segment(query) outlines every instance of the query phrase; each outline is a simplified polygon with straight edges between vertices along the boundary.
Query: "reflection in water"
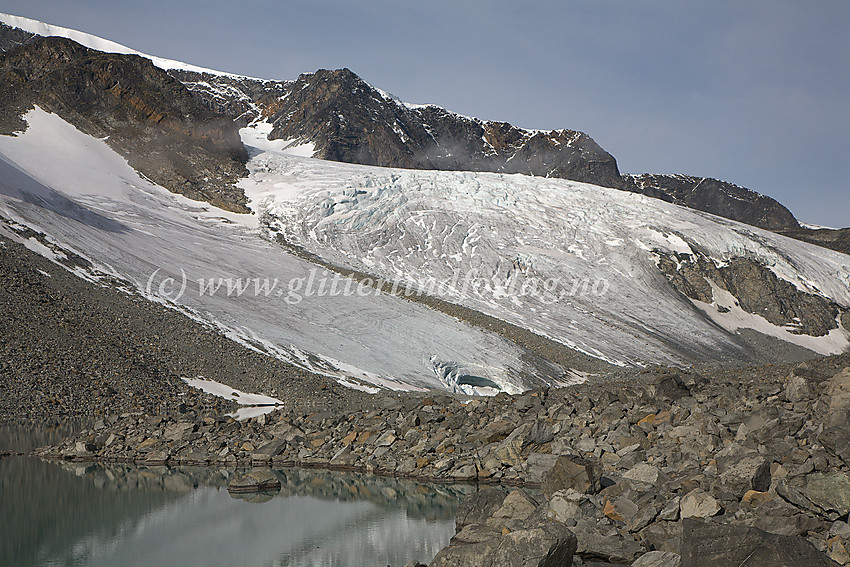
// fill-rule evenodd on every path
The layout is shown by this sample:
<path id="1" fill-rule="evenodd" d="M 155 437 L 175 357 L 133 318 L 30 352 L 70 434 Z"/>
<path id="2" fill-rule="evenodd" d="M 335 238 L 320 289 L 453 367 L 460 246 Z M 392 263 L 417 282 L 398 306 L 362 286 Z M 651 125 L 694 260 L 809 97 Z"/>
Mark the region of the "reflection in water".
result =
<path id="1" fill-rule="evenodd" d="M 230 497 L 225 486 L 239 471 L 223 469 L 110 466 L 75 463 L 46 463 L 27 458 L 13 457 L 0 460 L 0 526 L 0 565 L 33 566 L 250 565 L 265 566 L 401 566 L 411 560 L 429 561 L 453 536 L 455 507 L 462 497 L 475 489 L 470 486 L 437 486 L 349 473 L 292 469 L 274 471 L 282 483 L 281 492 L 261 505 Z"/>

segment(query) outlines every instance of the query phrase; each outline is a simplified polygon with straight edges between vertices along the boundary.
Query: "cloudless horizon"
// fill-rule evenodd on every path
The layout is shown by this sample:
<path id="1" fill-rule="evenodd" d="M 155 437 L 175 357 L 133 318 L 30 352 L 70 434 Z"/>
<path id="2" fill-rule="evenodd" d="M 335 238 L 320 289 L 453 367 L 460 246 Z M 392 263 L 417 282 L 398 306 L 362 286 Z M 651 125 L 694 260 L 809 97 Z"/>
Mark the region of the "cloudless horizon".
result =
<path id="1" fill-rule="evenodd" d="M 0 11 L 90 33 L 147 53 L 224 71 L 272 79 L 291 79 L 316 69 L 348 67 L 371 84 L 412 103 L 433 103 L 462 114 L 538 129 L 568 128 L 585 131 L 617 159 L 621 172 L 684 173 L 723 179 L 771 196 L 787 206 L 803 222 L 836 227 L 850 226 L 850 1 L 834 0 L 805 3 L 788 0 L 716 1 L 708 2 L 580 0 L 519 4 L 501 1 L 402 3 L 386 1 L 320 0 L 279 3 L 248 0 L 239 4 L 217 0 L 183 2 L 156 0 L 127 4 L 103 1 L 3 0 Z"/>

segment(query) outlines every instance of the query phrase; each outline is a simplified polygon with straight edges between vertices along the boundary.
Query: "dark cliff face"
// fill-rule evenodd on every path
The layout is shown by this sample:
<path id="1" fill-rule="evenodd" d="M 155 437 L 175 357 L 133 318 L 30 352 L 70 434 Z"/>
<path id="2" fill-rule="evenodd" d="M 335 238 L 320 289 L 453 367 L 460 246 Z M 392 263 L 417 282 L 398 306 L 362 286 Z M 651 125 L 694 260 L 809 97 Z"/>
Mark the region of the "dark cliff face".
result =
<path id="1" fill-rule="evenodd" d="M 274 125 L 269 139 L 288 139 L 315 143 L 317 158 L 360 164 L 419 169 L 486 171 L 564 178 L 610 187 L 620 187 L 622 183 L 615 159 L 585 134 L 573 130 L 532 131 L 518 128 L 503 122 L 487 122 L 458 115 L 436 106 L 408 106 L 374 88 L 348 69 L 303 74 L 295 81 L 278 82 L 213 75 L 174 70 L 170 73 L 183 82 L 196 97 L 210 109 L 224 113 L 243 124 L 263 118 Z"/>
<path id="2" fill-rule="evenodd" d="M 281 100 L 270 118 L 274 125 L 270 138 L 310 140 L 316 143 L 317 157 L 355 163 L 417 169 L 488 171 L 566 178 L 618 188 L 620 179 L 615 159 L 584 134 L 569 130 L 542 132 L 528 131 L 500 122 L 486 122 L 461 116 L 436 106 L 407 106 L 372 87 L 347 69 L 301 75 L 293 84 L 289 95 Z"/>
<path id="3" fill-rule="evenodd" d="M 98 52 L 66 39 L 55 37 L 34 37 L 0 56 L 0 109 L 3 115 L 2 132 L 7 135 L 27 128 L 21 116 L 35 104 L 58 115 L 85 133 L 103 138 L 138 171 L 169 190 L 232 210 L 246 212 L 244 193 L 233 184 L 246 173 L 247 153 L 238 135 L 238 126 L 229 118 L 212 112 L 197 102 L 182 84 L 142 57 Z"/>
<path id="4" fill-rule="evenodd" d="M 698 253 L 693 255 L 674 255 L 658 253 L 658 267 L 676 289 L 689 298 L 710 304 L 723 299 L 715 296 L 711 283 L 734 296 L 736 306 L 748 313 L 760 316 L 775 326 L 791 329 L 790 333 L 823 336 L 838 327 L 837 318 L 847 312 L 829 299 L 801 291 L 791 283 L 776 276 L 769 268 L 754 260 L 742 257 L 731 258 L 726 265 L 718 266 L 706 255 Z M 726 305 L 721 308 L 727 310 L 732 306 Z"/>
<path id="5" fill-rule="evenodd" d="M 27 43 L 37 36 L 32 33 L 0 23 L 0 53 L 4 53 Z"/>
<path id="6" fill-rule="evenodd" d="M 737 185 L 715 179 L 683 175 L 639 174 L 641 175 L 624 175 L 624 188 L 694 209 L 713 214 L 769 230 L 799 228 L 798 222 L 790 211 L 774 199 Z"/>

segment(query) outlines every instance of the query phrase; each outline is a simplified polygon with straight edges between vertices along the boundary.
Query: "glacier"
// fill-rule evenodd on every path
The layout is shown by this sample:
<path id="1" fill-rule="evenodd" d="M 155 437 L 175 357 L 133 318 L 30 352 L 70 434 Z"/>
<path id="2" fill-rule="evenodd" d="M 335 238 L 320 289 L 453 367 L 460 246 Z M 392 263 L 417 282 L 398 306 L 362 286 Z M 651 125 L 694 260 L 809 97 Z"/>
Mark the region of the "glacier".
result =
<path id="1" fill-rule="evenodd" d="M 78 273 L 97 281 L 98 274 L 119 278 L 150 299 L 160 301 L 214 327 L 247 346 L 360 389 L 446 389 L 473 394 L 518 391 L 543 383 L 558 385 L 579 379 L 582 373 L 540 360 L 500 335 L 390 293 L 304 294 L 298 302 L 286 301 L 292 281 L 331 280 L 331 274 L 276 244 L 269 236 L 277 233 L 330 264 L 355 269 L 392 283 L 427 288 L 441 298 L 525 328 L 567 347 L 615 365 L 690 364 L 698 360 L 745 357 L 739 329 L 766 330 L 759 315 L 731 318 L 688 299 L 672 288 L 655 264 L 659 252 L 686 254 L 699 249 L 720 263 L 739 256 L 756 259 L 800 289 L 826 297 L 844 307 L 850 306 L 850 257 L 748 226 L 639 195 L 570 181 L 502 174 L 402 170 L 329 162 L 303 156 L 305 149 L 266 139 L 268 125 L 256 124 L 240 131 L 250 154 L 249 176 L 240 182 L 255 214 L 233 214 L 172 193 L 142 178 L 103 141 L 83 134 L 59 118 L 36 107 L 25 116 L 30 128 L 15 137 L 0 137 L 0 228 L 1 232 L 56 260 L 66 249 L 91 261 L 97 273 Z M 827 337 L 805 337 L 805 347 L 823 354 L 844 351 L 850 344 L 848 332 L 841 327 Z M 275 293 L 255 293 L 255 280 L 282 282 Z M 48 235 L 54 247 L 22 234 L 17 225 Z M 201 294 L 201 282 L 230 280 L 215 293 Z M 801 342 L 789 329 L 775 328 L 766 333 L 780 339 Z"/>
<path id="2" fill-rule="evenodd" d="M 554 366 L 543 369 L 529 367 L 523 350 L 503 338 L 417 304 L 386 294 L 329 295 L 308 297 L 294 304 L 275 294 L 199 294 L 198 278 L 266 278 L 283 282 L 308 278 L 315 267 L 263 238 L 255 216 L 230 213 L 172 193 L 144 179 L 102 141 L 82 133 L 56 116 L 37 108 L 27 114 L 28 130 L 15 137 L 0 137 L 0 216 L 9 220 L 0 231 L 51 257 L 56 253 L 11 229 L 10 224 L 25 226 L 49 236 L 56 246 L 87 258 L 101 274 L 125 280 L 150 299 L 164 302 L 214 327 L 243 344 L 315 372 L 342 379 L 346 386 L 411 390 L 448 387 L 434 361 L 446 361 L 481 372 L 507 392 L 518 392 L 531 385 L 529 375 L 538 382 L 563 373 Z M 187 283 L 191 289 L 177 300 L 167 280 Z"/>
<path id="3" fill-rule="evenodd" d="M 841 326 L 824 338 L 795 334 L 754 315 L 733 321 L 694 302 L 673 289 L 656 265 L 657 254 L 707 254 L 718 266 L 739 257 L 755 260 L 802 291 L 826 297 L 845 308 L 850 306 L 850 257 L 730 220 L 633 193 L 571 181 L 511 174 L 401 170 L 310 160 L 287 154 L 284 144 L 265 140 L 266 124 L 242 129 L 243 142 L 252 150 L 249 178 L 240 182 L 254 209 L 272 220 L 268 225 L 292 242 L 329 262 L 436 292 L 445 299 L 513 323 L 579 351 L 618 365 L 651 363 L 681 364 L 698 359 L 716 360 L 744 349 L 735 331 L 745 327 L 822 354 L 837 354 L 850 347 L 850 336 Z M 468 274 L 476 274 L 467 285 L 460 285 Z"/>

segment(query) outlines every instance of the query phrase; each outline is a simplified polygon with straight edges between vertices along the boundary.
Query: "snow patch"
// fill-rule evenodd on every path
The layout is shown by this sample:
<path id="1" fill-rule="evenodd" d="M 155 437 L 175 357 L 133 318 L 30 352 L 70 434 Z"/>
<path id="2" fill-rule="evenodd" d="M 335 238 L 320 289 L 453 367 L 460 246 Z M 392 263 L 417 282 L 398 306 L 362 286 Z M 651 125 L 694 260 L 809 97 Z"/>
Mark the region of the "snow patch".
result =
<path id="1" fill-rule="evenodd" d="M 284 403 L 279 399 L 261 394 L 246 393 L 221 383 L 198 376 L 200 377 L 193 378 L 183 377 L 182 380 L 192 387 L 199 389 L 204 392 L 221 398 L 231 400 L 242 406 L 268 406 L 274 409 L 274 406 L 280 406 Z"/>

